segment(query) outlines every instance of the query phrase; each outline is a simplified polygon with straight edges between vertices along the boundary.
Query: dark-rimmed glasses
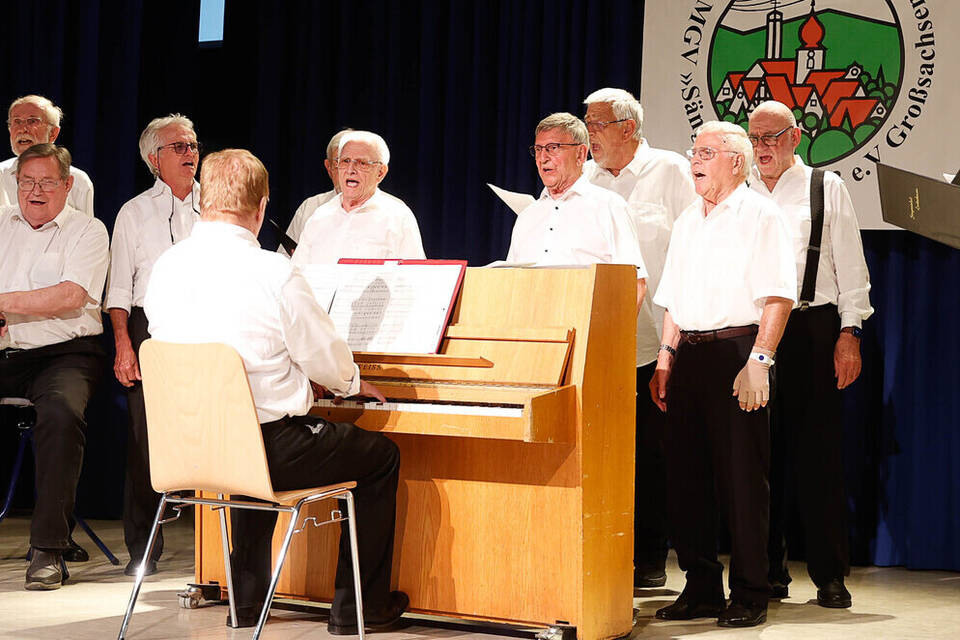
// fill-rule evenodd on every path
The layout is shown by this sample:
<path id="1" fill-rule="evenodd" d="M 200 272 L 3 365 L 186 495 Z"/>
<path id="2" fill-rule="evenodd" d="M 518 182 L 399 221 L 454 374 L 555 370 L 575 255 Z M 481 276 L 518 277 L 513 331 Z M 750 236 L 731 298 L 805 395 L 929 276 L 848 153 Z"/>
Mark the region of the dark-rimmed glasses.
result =
<path id="1" fill-rule="evenodd" d="M 757 146 L 761 141 L 765 146 L 770 147 L 775 146 L 778 142 L 780 136 L 793 128 L 793 126 L 791 125 L 774 134 L 754 135 L 749 135 L 747 136 L 753 146 Z"/>
<path id="2" fill-rule="evenodd" d="M 200 153 L 202 147 L 199 142 L 185 142 L 180 141 L 157 147 L 157 152 L 166 148 L 172 149 L 177 155 L 182 155 L 186 154 L 188 150 L 192 152 Z"/>
<path id="3" fill-rule="evenodd" d="M 585 123 L 587 130 L 593 132 L 597 132 L 601 130 L 605 127 L 609 125 L 614 124 L 625 122 L 631 118 L 625 118 L 611 121 L 588 121 L 584 120 L 584 125 Z"/>
<path id="4" fill-rule="evenodd" d="M 538 153 L 545 152 L 549 155 L 552 156 L 556 155 L 559 151 L 561 147 L 570 146 L 581 146 L 581 143 L 551 143 L 544 145 L 534 145 L 529 147 L 530 155 L 535 158 L 537 157 Z"/>

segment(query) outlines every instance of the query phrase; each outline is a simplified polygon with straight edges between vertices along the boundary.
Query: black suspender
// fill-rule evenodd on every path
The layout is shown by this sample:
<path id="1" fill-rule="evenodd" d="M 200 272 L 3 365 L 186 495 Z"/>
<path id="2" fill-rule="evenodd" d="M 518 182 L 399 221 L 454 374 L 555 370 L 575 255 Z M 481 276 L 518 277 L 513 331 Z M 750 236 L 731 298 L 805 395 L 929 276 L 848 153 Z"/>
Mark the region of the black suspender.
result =
<path id="1" fill-rule="evenodd" d="M 819 265 L 824 215 L 824 189 L 823 184 L 824 170 L 815 168 L 812 172 L 810 187 L 810 204 L 811 226 L 805 269 L 799 302 L 800 309 L 806 309 L 814 300 L 817 275 Z"/>

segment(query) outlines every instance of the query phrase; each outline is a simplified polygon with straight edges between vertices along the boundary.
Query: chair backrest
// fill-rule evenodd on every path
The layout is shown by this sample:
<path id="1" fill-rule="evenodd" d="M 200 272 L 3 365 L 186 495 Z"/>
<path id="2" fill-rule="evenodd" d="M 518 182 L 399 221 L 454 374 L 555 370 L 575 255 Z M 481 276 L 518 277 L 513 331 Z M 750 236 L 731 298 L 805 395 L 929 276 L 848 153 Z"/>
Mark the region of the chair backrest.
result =
<path id="1" fill-rule="evenodd" d="M 142 343 L 139 354 L 147 421 L 151 481 L 155 491 L 198 490 L 228 494 L 240 494 L 275 502 L 260 426 L 243 362 L 236 350 L 226 344 L 174 344 L 151 339 Z"/>

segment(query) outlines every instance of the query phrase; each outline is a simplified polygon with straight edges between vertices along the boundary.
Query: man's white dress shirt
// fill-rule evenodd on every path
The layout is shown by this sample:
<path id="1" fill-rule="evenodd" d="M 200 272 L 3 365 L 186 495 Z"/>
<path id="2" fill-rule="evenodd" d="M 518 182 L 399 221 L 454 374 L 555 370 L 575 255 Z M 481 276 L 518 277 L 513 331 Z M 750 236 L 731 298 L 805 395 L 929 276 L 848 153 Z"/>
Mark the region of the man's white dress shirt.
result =
<path id="1" fill-rule="evenodd" d="M 67 197 L 67 205 L 89 216 L 94 216 L 94 195 L 93 184 L 87 173 L 71 165 L 70 174 L 74 179 L 73 185 Z M 18 187 L 15 173 L 17 156 L 15 156 L 0 163 L 0 206 L 13 205 L 18 205 Z"/>
<path id="2" fill-rule="evenodd" d="M 262 250 L 253 234 L 243 227 L 227 223 L 198 220 L 190 236 L 163 253 L 154 265 L 144 305 L 152 338 L 177 343 L 225 343 L 236 349 L 244 361 L 260 423 L 308 413 L 313 401 L 310 379 L 340 395 L 355 395 L 359 390 L 360 376 L 347 343 L 338 336 L 330 318 L 317 303 L 307 283 L 291 261 L 275 253 Z"/>
<path id="3" fill-rule="evenodd" d="M 10 347 L 28 349 L 64 342 L 74 338 L 102 334 L 100 304 L 109 258 L 109 241 L 106 229 L 101 221 L 67 206 L 51 221 L 34 230 L 23 216 L 18 205 L 0 208 L 0 293 L 37 290 L 69 281 L 81 286 L 89 296 L 82 310 L 53 318 L 7 313 L 6 320 L 9 332 L 0 342 L 0 348 Z"/>
<path id="4" fill-rule="evenodd" d="M 142 307 L 153 266 L 161 254 L 176 243 L 188 237 L 199 216 L 200 190 L 199 185 L 195 180 L 191 193 L 182 200 L 176 198 L 167 184 L 158 178 L 152 187 L 125 203 L 117 215 L 112 238 L 110 268 L 104 305 L 104 309 L 119 308 L 130 312 L 132 306 Z"/>
<path id="5" fill-rule="evenodd" d="M 293 257 L 294 263 L 299 265 L 314 264 L 334 264 L 341 258 L 382 258 L 425 259 L 418 224 L 413 212 L 400 200 L 377 189 L 364 204 L 348 212 L 342 208 L 342 196 L 339 194 L 315 210 L 307 222 Z"/>
<path id="6" fill-rule="evenodd" d="M 638 279 L 647 277 L 647 271 L 626 202 L 616 193 L 592 184 L 586 176 L 582 176 L 562 194 L 555 199 L 545 187 L 538 200 L 523 210 L 516 220 L 506 262 L 541 266 L 558 265 L 583 265 L 599 263 L 628 264 L 636 266 Z M 638 340 L 637 363 L 648 356 L 647 349 Z"/>
<path id="7" fill-rule="evenodd" d="M 814 298 L 811 307 L 830 303 L 838 305 L 841 327 L 858 326 L 874 312 L 869 300 L 870 283 L 856 214 L 848 192 L 841 178 L 831 171 L 824 173 L 824 215 L 820 254 Z M 799 156 L 795 156 L 795 164 L 782 174 L 771 192 L 762 180 L 755 167 L 750 186 L 758 192 L 773 199 L 781 207 L 793 243 L 798 277 L 797 292 L 798 300 L 803 283 L 811 226 L 810 199 L 810 187 L 812 168 L 804 164 Z"/>
<path id="8" fill-rule="evenodd" d="M 320 206 L 333 199 L 338 193 L 334 189 L 306 198 L 297 209 L 286 231 L 286 235 L 294 241 L 298 243 L 308 220 Z M 277 251 L 289 257 L 282 244 L 278 247 Z"/>
<path id="9" fill-rule="evenodd" d="M 775 203 L 742 184 L 704 216 L 704 201 L 700 197 L 682 213 L 675 223 L 661 281 L 655 296 L 655 302 L 669 311 L 673 320 L 681 330 L 711 330 L 759 323 L 767 296 L 796 300 L 796 270 L 793 245 L 788 235 L 782 213 Z"/>
<path id="10" fill-rule="evenodd" d="M 647 284 L 649 293 L 638 316 L 637 331 L 638 353 L 645 354 L 643 363 L 638 358 L 638 366 L 655 360 L 660 343 L 664 310 L 651 300 L 659 284 L 674 222 L 684 209 L 697 199 L 688 160 L 675 152 L 652 148 L 643 139 L 638 146 L 632 160 L 615 176 L 609 171 L 598 166 L 593 159 L 584 165 L 584 173 L 592 183 L 616 192 L 626 200 L 636 229 L 645 265 L 648 273 Z"/>

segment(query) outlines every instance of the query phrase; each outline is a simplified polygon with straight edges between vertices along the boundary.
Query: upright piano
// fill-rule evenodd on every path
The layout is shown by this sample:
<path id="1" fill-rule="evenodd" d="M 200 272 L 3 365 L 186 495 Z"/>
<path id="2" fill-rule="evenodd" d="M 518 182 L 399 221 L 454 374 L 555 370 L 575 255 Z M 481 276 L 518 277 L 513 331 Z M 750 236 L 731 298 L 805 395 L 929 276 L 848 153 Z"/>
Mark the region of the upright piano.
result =
<path id="1" fill-rule="evenodd" d="M 579 640 L 596 640 L 626 636 L 632 629 L 632 594 L 636 269 L 620 265 L 597 265 L 578 268 L 469 268 L 438 355 L 355 353 L 362 375 L 382 389 L 388 404 L 320 401 L 313 412 L 333 421 L 351 421 L 368 430 L 382 431 L 398 444 L 401 454 L 393 586 L 409 593 L 411 611 L 517 625 L 575 627 Z M 338 527 L 308 527 L 294 538 L 277 591 L 277 597 L 316 601 L 332 599 Z M 196 581 L 224 583 L 218 516 L 205 509 L 196 521 Z M 286 525 L 282 516 L 273 542 L 276 552 Z M 313 508 L 319 520 L 333 506 L 321 503 Z"/>

